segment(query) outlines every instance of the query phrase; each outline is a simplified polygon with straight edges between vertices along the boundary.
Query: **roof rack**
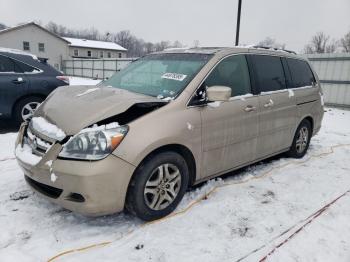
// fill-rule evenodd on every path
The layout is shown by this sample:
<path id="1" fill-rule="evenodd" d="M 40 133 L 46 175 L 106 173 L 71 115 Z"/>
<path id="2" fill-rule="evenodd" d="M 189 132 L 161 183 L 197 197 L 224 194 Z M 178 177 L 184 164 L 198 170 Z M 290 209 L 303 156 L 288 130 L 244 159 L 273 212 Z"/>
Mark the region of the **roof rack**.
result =
<path id="1" fill-rule="evenodd" d="M 265 46 L 258 45 L 254 45 L 256 46 L 253 46 L 253 48 L 258 48 L 270 50 L 281 51 L 287 52 L 293 54 L 298 54 L 294 51 L 288 50 L 287 49 L 277 48 Z"/>

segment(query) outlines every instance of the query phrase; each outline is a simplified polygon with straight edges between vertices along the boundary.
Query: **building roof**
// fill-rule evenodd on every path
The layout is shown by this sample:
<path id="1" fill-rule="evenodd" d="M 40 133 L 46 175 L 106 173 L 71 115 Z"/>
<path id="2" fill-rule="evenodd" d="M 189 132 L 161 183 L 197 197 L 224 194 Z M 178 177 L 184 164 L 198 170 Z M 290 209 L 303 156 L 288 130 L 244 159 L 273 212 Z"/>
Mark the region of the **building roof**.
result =
<path id="1" fill-rule="evenodd" d="M 125 48 L 113 42 L 100 41 L 92 40 L 81 39 L 75 38 L 71 38 L 65 37 L 63 38 L 71 43 L 69 45 L 73 47 L 81 47 L 99 49 L 115 50 L 119 51 L 128 51 Z"/>
<path id="2" fill-rule="evenodd" d="M 16 26 L 7 28 L 2 30 L 0 30 L 0 34 L 6 33 L 12 31 L 32 25 L 35 26 L 51 35 L 65 42 L 69 43 L 69 41 L 68 41 L 62 37 L 54 33 L 39 25 L 34 22 L 27 22 L 29 23 L 24 23 Z"/>

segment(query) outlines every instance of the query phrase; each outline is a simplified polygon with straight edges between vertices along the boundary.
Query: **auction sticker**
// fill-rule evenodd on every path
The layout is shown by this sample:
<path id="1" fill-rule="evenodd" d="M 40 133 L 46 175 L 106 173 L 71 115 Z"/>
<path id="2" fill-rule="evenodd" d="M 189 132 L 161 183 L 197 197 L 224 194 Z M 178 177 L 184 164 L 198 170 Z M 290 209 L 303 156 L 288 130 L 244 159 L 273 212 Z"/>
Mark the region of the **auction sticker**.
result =
<path id="1" fill-rule="evenodd" d="M 165 73 L 160 77 L 164 79 L 169 79 L 179 81 L 183 81 L 187 76 L 187 75 L 175 73 Z"/>

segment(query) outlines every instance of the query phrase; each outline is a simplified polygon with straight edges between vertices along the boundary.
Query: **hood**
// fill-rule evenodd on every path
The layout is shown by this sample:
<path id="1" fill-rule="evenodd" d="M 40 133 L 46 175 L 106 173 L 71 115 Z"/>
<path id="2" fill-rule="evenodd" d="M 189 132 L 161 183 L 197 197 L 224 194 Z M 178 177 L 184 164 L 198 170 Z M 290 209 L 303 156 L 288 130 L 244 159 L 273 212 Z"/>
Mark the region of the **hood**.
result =
<path id="1" fill-rule="evenodd" d="M 100 121 L 124 112 L 133 105 L 140 103 L 144 103 L 165 102 L 159 99 L 153 97 L 131 92 L 126 90 L 104 86 L 64 86 L 56 89 L 41 105 L 33 116 L 37 117 L 41 116 L 61 129 L 68 135 L 74 135 L 84 128 L 85 128 Z"/>

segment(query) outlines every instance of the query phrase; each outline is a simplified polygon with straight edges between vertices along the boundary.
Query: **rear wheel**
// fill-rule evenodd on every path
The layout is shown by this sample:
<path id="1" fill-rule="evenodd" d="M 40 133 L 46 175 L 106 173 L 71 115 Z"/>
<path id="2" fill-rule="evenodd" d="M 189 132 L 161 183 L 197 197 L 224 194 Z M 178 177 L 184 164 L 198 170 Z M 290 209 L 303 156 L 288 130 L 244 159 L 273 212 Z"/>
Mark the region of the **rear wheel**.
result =
<path id="1" fill-rule="evenodd" d="M 39 106 L 43 100 L 42 98 L 33 96 L 32 97 L 28 97 L 21 100 L 17 103 L 14 109 L 14 120 L 15 120 L 17 124 L 21 124 L 21 123 L 30 119 L 33 115 L 35 111 Z"/>
<path id="2" fill-rule="evenodd" d="M 188 186 L 189 178 L 189 172 L 186 162 L 180 154 L 173 152 L 163 152 L 151 157 L 138 167 L 129 186 L 126 202 L 126 207 L 129 212 L 144 220 L 149 221 L 161 218 L 171 213 L 177 206 L 183 197 Z"/>
<path id="3" fill-rule="evenodd" d="M 302 158 L 306 153 L 308 149 L 310 141 L 312 134 L 312 130 L 310 121 L 304 119 L 300 124 L 297 129 L 294 137 L 292 145 L 290 149 L 287 154 L 291 157 L 298 158 Z"/>

